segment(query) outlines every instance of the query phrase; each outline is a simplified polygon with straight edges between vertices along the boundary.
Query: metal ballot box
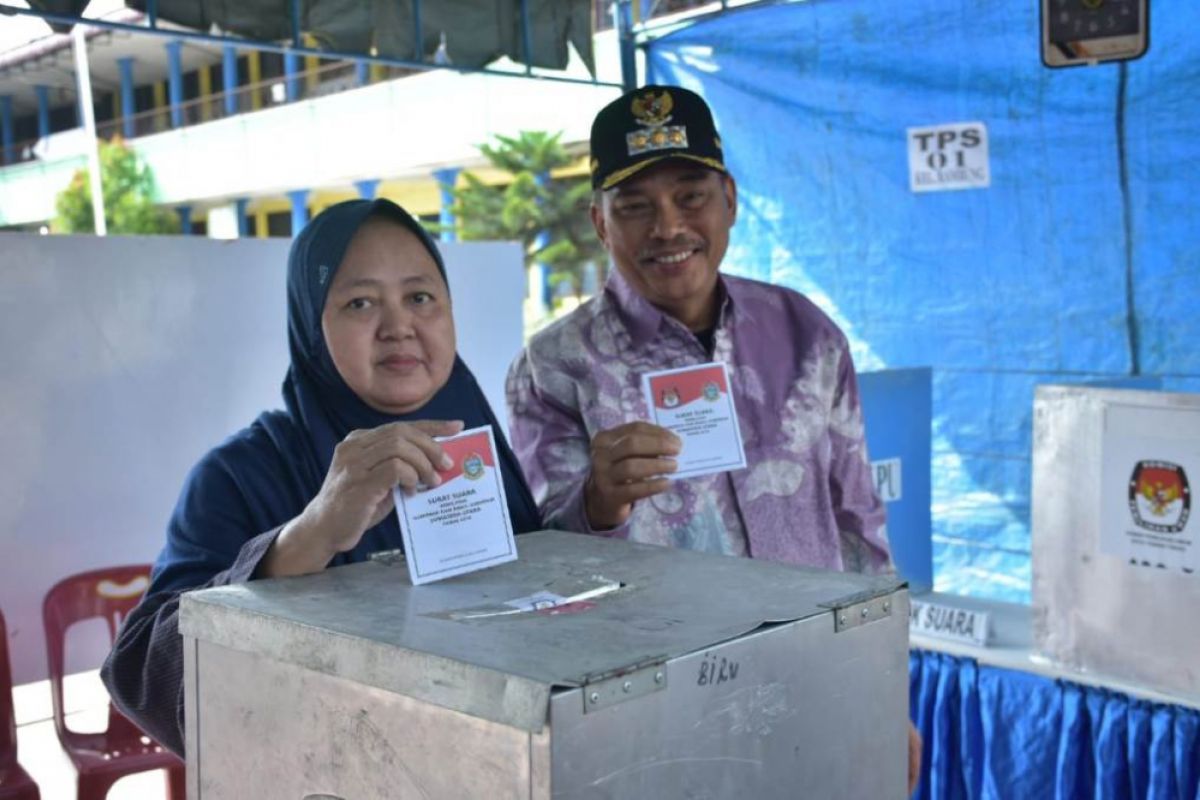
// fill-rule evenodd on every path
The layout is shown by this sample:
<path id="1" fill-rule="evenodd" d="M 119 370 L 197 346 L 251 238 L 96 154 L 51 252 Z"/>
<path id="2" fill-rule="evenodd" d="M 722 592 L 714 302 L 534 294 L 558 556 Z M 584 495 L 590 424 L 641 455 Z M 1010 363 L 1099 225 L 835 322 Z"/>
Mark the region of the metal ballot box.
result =
<path id="1" fill-rule="evenodd" d="M 260 798 L 370 800 L 393 798 L 902 798 L 907 775 L 908 593 L 894 578 L 838 574 L 548 530 L 518 537 L 519 561 L 442 582 L 413 588 L 403 563 L 367 562 L 306 577 L 261 581 L 188 593 L 182 600 L 189 797 L 195 800 Z"/>

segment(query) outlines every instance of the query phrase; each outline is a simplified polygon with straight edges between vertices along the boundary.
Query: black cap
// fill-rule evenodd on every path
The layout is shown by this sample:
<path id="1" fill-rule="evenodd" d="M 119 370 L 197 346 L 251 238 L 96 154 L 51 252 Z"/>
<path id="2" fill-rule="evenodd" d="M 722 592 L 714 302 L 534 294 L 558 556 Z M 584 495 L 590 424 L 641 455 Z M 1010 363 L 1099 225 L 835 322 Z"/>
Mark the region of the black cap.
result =
<path id="1" fill-rule="evenodd" d="M 594 189 L 609 189 L 652 164 L 671 158 L 688 159 L 725 173 L 721 144 L 710 110 L 703 98 L 689 90 L 671 86 L 649 85 L 627 93 L 603 108 L 593 122 L 590 141 L 592 185 Z"/>

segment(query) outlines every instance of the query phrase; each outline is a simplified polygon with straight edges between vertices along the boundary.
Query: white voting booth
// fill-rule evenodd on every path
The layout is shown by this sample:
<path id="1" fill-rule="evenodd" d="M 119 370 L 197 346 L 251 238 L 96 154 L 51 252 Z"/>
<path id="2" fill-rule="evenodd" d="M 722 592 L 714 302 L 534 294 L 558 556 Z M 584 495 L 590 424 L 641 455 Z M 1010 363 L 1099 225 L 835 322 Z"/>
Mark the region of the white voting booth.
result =
<path id="1" fill-rule="evenodd" d="M 1200 523 L 1192 496 L 1200 476 L 1200 395 L 1071 386 L 1039 386 L 1034 405 L 1033 505 L 1033 625 L 1035 641 L 1044 654 L 1065 668 L 1166 694 L 1200 707 L 1200 618 L 1193 612 L 1200 604 Z"/>
<path id="2" fill-rule="evenodd" d="M 4 544 L 0 575 L 0 605 L 7 619 L 14 679 L 19 684 L 47 677 L 40 607 L 47 589 L 66 575 L 106 566 L 153 561 L 162 545 L 166 524 L 187 471 L 203 453 L 249 423 L 263 410 L 282 407 L 280 389 L 288 363 L 285 285 L 289 239 L 214 240 L 197 237 L 76 237 L 2 233 L 0 237 L 0 475 L 0 535 Z M 521 346 L 524 275 L 520 246 L 507 243 L 450 243 L 443 245 L 453 298 L 459 348 L 503 424 L 503 382 L 507 367 Z M 103 621 L 78 625 L 67 644 L 67 672 L 96 668 L 108 649 Z"/>

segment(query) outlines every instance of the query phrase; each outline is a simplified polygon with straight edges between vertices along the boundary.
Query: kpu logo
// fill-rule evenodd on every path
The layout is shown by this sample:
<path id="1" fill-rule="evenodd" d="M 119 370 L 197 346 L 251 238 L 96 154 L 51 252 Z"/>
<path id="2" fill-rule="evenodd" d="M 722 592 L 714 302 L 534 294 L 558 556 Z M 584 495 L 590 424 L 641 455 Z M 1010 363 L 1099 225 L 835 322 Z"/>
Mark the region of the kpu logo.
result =
<path id="1" fill-rule="evenodd" d="M 1170 462 L 1154 460 L 1142 460 L 1134 467 L 1129 483 L 1128 500 L 1133 522 L 1140 528 L 1161 533 L 1177 533 L 1183 531 L 1186 526 L 1190 512 L 1190 490 L 1185 470 L 1179 465 Z"/>

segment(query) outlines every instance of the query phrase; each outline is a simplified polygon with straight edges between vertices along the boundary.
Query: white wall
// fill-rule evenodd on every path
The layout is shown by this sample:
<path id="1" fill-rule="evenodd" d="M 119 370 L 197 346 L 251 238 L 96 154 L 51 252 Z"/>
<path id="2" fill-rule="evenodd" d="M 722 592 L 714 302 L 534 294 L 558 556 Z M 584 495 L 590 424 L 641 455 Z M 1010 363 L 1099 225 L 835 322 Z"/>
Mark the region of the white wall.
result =
<path id="1" fill-rule="evenodd" d="M 288 364 L 285 287 L 287 239 L 216 241 L 199 237 L 54 237 L 0 233 L 0 538 L 0 607 L 7 618 L 15 682 L 45 678 L 45 650 L 40 619 L 43 594 L 61 577 L 100 566 L 154 561 L 185 473 L 204 452 L 269 408 L 281 407 L 280 387 Z M 460 349 L 504 423 L 503 377 L 521 344 L 524 279 L 519 246 L 506 242 L 444 245 L 454 303 Z M 107 647 L 99 628 L 85 628 L 67 650 L 69 671 L 98 667 Z"/>

